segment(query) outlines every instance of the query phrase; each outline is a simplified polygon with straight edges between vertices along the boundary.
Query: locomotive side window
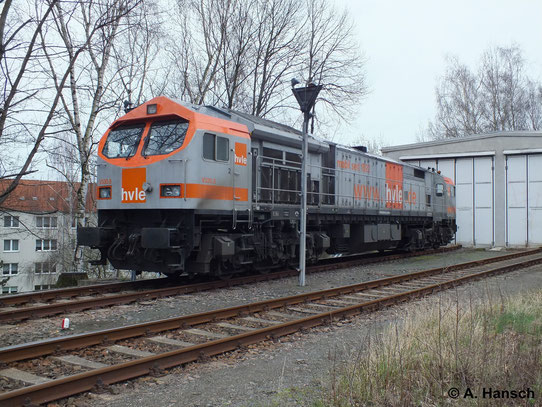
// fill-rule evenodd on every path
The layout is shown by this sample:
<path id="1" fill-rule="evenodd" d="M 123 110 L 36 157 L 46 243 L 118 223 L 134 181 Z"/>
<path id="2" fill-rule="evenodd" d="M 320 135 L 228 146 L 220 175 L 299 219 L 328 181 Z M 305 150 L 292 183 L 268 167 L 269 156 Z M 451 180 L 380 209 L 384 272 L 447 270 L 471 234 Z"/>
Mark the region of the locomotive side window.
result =
<path id="1" fill-rule="evenodd" d="M 436 186 L 436 196 L 443 196 L 444 190 L 444 185 L 440 183 L 437 183 Z"/>
<path id="2" fill-rule="evenodd" d="M 229 140 L 226 138 L 214 135 L 215 134 L 205 133 L 203 137 L 203 158 L 211 160 L 222 161 L 229 161 Z"/>
<path id="3" fill-rule="evenodd" d="M 226 138 L 217 136 L 216 139 L 216 160 L 219 161 L 229 161 L 229 140 Z"/>
<path id="4" fill-rule="evenodd" d="M 154 122 L 151 127 L 147 138 L 145 144 L 142 154 L 146 156 L 168 154 L 180 147 L 184 140 L 188 127 L 188 122 L 183 120 L 176 120 L 172 121 L 164 121 Z"/>
<path id="5" fill-rule="evenodd" d="M 111 131 L 108 136 L 102 152 L 106 158 L 128 158 L 132 156 L 136 153 L 144 128 L 144 124 L 138 125 L 130 125 L 120 126 L 112 130 Z"/>
<path id="6" fill-rule="evenodd" d="M 203 158 L 211 160 L 215 160 L 215 135 L 207 133 L 205 133 L 203 137 Z"/>

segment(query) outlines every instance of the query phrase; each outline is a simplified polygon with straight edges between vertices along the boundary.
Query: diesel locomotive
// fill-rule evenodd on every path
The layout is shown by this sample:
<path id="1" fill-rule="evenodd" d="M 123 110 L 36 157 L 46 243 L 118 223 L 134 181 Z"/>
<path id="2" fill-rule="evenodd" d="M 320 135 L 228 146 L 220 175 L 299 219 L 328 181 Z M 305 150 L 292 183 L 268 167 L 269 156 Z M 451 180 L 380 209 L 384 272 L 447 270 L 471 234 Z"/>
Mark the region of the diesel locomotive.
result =
<path id="1" fill-rule="evenodd" d="M 307 163 L 307 227 L 306 262 L 313 262 L 323 257 L 397 248 L 412 250 L 443 245 L 452 241 L 455 231 L 455 188 L 451 180 L 430 169 L 425 169 L 371 154 L 362 147 L 350 148 L 309 136 L 307 157 L 302 156 L 302 133 L 292 127 L 228 109 L 191 104 L 163 97 L 157 97 L 133 109 L 112 124 L 99 143 L 97 163 L 98 226 L 78 228 L 78 244 L 100 250 L 101 258 L 95 263 L 104 264 L 108 261 L 116 268 L 159 272 L 169 275 L 205 273 L 224 277 L 245 270 L 266 271 L 289 263 L 294 264 L 299 255 L 299 235 L 302 161 Z"/>

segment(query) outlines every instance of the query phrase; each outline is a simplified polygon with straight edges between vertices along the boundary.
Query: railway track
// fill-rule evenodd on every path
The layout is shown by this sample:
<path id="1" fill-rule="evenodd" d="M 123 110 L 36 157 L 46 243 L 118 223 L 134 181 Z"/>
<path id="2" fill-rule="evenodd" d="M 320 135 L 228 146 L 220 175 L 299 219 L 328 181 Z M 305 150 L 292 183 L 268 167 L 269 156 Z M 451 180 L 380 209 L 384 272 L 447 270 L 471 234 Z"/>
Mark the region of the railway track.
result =
<path id="1" fill-rule="evenodd" d="M 222 288 L 273 280 L 297 275 L 297 270 L 285 270 L 266 274 L 244 276 L 227 280 L 217 280 L 190 284 L 187 280 L 178 284 L 174 284 L 166 278 L 128 282 L 121 282 L 43 291 L 0 297 L 0 322 L 13 322 L 93 309 L 132 303 L 138 301 L 147 301 L 166 297 Z M 306 273 L 349 267 L 378 262 L 396 260 L 409 257 L 460 249 L 461 245 L 410 253 L 393 253 L 374 255 L 357 256 L 329 259 L 321 264 L 308 267 Z"/>
<path id="2" fill-rule="evenodd" d="M 262 341 L 272 339 L 355 315 L 417 298 L 470 281 L 535 265 L 542 263 L 542 248 L 493 258 L 380 279 L 346 286 L 173 318 L 113 329 L 19 345 L 0 349 L 0 381 L 4 393 L 0 393 L 0 405 L 38 404 L 62 398 L 147 374 L 160 374 L 164 369 L 196 361 L 204 361 L 209 357 Z"/>

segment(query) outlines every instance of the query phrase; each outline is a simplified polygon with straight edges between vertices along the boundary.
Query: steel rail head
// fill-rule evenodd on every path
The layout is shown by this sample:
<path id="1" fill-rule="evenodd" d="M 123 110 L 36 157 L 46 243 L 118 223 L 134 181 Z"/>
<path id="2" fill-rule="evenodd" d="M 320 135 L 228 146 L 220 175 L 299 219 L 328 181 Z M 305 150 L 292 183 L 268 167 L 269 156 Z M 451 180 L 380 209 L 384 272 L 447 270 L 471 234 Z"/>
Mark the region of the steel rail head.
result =
<path id="1" fill-rule="evenodd" d="M 308 293 L 268 300 L 195 314 L 171 318 L 88 333 L 62 337 L 20 345 L 16 345 L 0 349 L 0 362 L 6 363 L 53 353 L 60 349 L 66 350 L 99 344 L 106 338 L 111 341 L 115 341 L 178 328 L 184 326 L 197 325 L 220 319 L 229 318 L 247 312 L 254 313 L 289 305 L 300 303 L 306 299 L 313 300 L 326 296 L 335 296 L 339 293 L 352 292 L 377 287 L 452 270 L 478 265 L 478 260 L 452 266 L 448 266 L 380 279 Z M 496 262 L 510 259 L 518 254 L 493 257 L 487 262 Z M 525 255 L 535 254 L 542 251 L 542 249 L 521 252 Z"/>
<path id="2" fill-rule="evenodd" d="M 90 390 L 100 383 L 107 385 L 148 374 L 156 369 L 164 369 L 199 360 L 206 357 L 213 356 L 261 341 L 286 335 L 344 317 L 352 316 L 361 312 L 401 302 L 411 297 L 419 297 L 472 280 L 490 275 L 497 274 L 542 263 L 542 257 L 518 263 L 480 272 L 464 276 L 444 282 L 430 285 L 417 289 L 349 306 L 288 322 L 192 346 L 173 351 L 147 357 L 113 366 L 102 368 L 37 385 L 32 386 L 2 394 L 0 394 L 0 403 L 9 402 L 11 406 L 26 403 L 42 403 L 70 396 L 82 392 Z"/>
<path id="3" fill-rule="evenodd" d="M 132 293 L 123 293 L 111 296 L 77 300 L 70 302 L 57 303 L 16 309 L 0 312 L 0 322 L 12 322 L 61 314 L 67 312 L 76 312 L 90 309 L 131 303 L 143 298 L 147 300 L 214 289 L 225 288 L 233 286 L 263 281 L 268 281 L 297 275 L 297 270 L 287 270 L 263 275 L 244 276 L 225 281 L 221 280 L 170 287 L 165 287 Z M 83 295 L 90 295 L 133 288 L 144 287 L 150 283 L 155 284 L 160 283 L 161 278 L 156 280 L 146 280 L 98 285 L 83 287 L 61 289 L 6 297 L 6 301 L 12 305 L 21 304 L 37 301 L 37 297 L 43 301 L 60 298 L 73 297 Z M 341 262 L 307 267 L 307 273 L 311 273 L 384 261 L 390 261 L 402 258 L 423 255 L 428 253 L 443 252 L 460 249 L 461 245 L 404 254 L 394 254 L 370 258 L 360 258 L 356 255 L 354 260 L 349 260 L 348 256 Z"/>

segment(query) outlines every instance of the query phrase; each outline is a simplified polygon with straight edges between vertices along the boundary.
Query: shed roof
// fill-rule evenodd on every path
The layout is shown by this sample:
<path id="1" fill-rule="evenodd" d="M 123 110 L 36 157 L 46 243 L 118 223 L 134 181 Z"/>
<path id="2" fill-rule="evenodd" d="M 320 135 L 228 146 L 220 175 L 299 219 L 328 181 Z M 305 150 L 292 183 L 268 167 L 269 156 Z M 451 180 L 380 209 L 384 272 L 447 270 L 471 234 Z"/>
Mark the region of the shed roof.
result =
<path id="1" fill-rule="evenodd" d="M 381 149 L 382 153 L 405 150 L 410 149 L 430 147 L 432 146 L 447 145 L 459 143 L 466 143 L 483 139 L 500 138 L 529 137 L 538 138 L 542 138 L 542 132 L 538 131 L 508 131 L 504 132 L 495 132 L 483 134 L 478 134 L 470 136 L 458 138 L 451 138 L 438 140 L 393 146 L 384 147 Z"/>

